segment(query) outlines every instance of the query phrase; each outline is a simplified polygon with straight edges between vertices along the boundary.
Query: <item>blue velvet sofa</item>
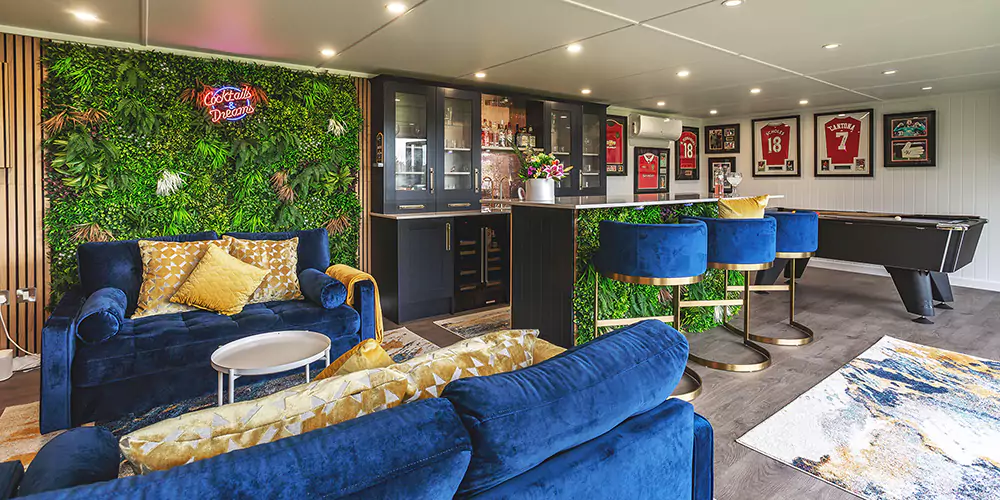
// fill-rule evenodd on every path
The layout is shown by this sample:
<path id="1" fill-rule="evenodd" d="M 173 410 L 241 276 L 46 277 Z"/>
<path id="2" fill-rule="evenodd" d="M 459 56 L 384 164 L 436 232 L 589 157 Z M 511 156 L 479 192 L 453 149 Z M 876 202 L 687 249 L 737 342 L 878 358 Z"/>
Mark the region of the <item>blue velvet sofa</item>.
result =
<path id="1" fill-rule="evenodd" d="M 689 349 L 685 337 L 660 321 L 646 321 L 618 330 L 533 366 L 507 374 L 462 379 L 449 384 L 440 398 L 418 401 L 311 432 L 148 475 L 87 484 L 87 479 L 101 475 L 85 467 L 86 479 L 75 480 L 65 476 L 74 474 L 71 464 L 52 465 L 53 488 L 33 483 L 19 494 L 46 499 L 140 498 L 409 499 L 517 499 L 591 498 L 711 500 L 713 492 L 713 439 L 711 426 L 685 402 L 668 397 L 682 375 Z M 78 454 L 75 459 L 104 464 L 108 459 Z M 90 445 L 98 456 L 108 447 Z M 36 477 L 47 477 L 44 471 L 34 471 Z"/>
<path id="2" fill-rule="evenodd" d="M 343 303 L 347 289 L 323 273 L 331 263 L 327 231 L 322 229 L 276 233 L 229 233 L 236 238 L 283 240 L 298 236 L 298 268 L 300 283 L 305 299 L 248 305 L 240 314 L 226 316 L 203 310 L 130 319 L 136 307 L 143 270 L 137 240 L 82 244 L 77 251 L 80 285 L 64 296 L 44 325 L 42 336 L 42 354 L 40 431 L 44 433 L 97 420 L 109 420 L 215 391 L 218 379 L 210 363 L 211 353 L 222 344 L 251 335 L 278 330 L 305 329 L 323 333 L 331 338 L 331 356 L 336 357 L 365 339 L 375 337 L 374 286 L 369 280 L 359 283 L 353 308 Z M 215 231 L 151 239 L 167 241 L 191 241 L 219 239 Z M 260 380 L 257 376 L 239 379 L 244 384 Z"/>

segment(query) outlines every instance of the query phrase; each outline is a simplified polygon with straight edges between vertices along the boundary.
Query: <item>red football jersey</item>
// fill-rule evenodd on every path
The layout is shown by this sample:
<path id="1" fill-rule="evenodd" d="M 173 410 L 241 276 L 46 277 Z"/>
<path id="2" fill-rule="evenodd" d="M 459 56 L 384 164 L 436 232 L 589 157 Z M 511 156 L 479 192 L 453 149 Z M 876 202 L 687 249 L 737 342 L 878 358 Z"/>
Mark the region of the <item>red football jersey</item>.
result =
<path id="1" fill-rule="evenodd" d="M 658 187 L 657 178 L 657 173 L 659 165 L 659 157 L 655 154 L 647 153 L 639 157 L 637 169 L 639 177 L 638 184 L 638 189 L 655 189 Z"/>
<path id="2" fill-rule="evenodd" d="M 777 166 L 784 167 L 789 155 L 790 125 L 780 124 L 778 125 L 767 125 L 761 128 L 760 132 L 762 148 L 762 156 L 767 167 Z"/>
<path id="3" fill-rule="evenodd" d="M 696 154 L 697 150 L 697 139 L 694 133 L 690 131 L 684 131 L 678 140 L 679 154 L 679 168 L 687 170 L 697 170 Z"/>
<path id="4" fill-rule="evenodd" d="M 825 126 L 826 157 L 830 159 L 833 165 L 849 165 L 853 166 L 859 155 L 859 151 L 861 135 L 861 121 L 852 117 L 838 117 L 828 122 Z"/>
<path id="5" fill-rule="evenodd" d="M 623 125 L 612 120 L 608 120 L 606 128 L 606 150 L 606 160 L 608 164 L 620 164 L 624 163 L 623 135 Z"/>

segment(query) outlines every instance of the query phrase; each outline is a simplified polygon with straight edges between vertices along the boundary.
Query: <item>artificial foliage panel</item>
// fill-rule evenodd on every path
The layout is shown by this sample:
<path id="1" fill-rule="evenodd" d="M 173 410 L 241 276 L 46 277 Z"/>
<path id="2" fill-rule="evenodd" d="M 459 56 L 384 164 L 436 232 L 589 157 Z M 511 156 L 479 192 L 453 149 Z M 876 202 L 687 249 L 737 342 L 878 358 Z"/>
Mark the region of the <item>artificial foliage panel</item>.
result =
<path id="1" fill-rule="evenodd" d="M 614 319 L 672 315 L 671 293 L 674 287 L 660 287 L 625 283 L 599 276 L 591 262 L 599 246 L 599 224 L 603 220 L 641 224 L 677 223 L 682 216 L 695 216 L 714 217 L 718 215 L 716 203 L 699 203 L 688 205 L 671 205 L 636 208 L 629 207 L 581 210 L 577 212 L 577 239 L 576 278 L 573 297 L 577 345 L 594 339 L 594 279 L 600 279 L 598 306 L 600 319 Z M 682 300 L 712 300 L 724 298 L 724 271 L 709 269 L 701 282 L 682 287 Z M 682 326 L 685 332 L 701 332 L 720 325 L 721 311 L 713 307 L 693 307 L 682 309 Z M 730 285 L 743 286 L 743 276 L 736 272 L 729 272 Z M 730 307 L 730 316 L 738 313 L 740 307 Z M 614 328 L 606 327 L 601 333 L 606 333 Z M 737 298 L 733 292 L 729 297 Z"/>
<path id="2" fill-rule="evenodd" d="M 333 262 L 357 265 L 361 205 L 354 188 L 359 166 L 359 140 L 362 118 L 353 81 L 348 77 L 218 59 L 202 59 L 151 51 L 131 51 L 66 43 L 44 42 L 43 63 L 47 71 L 43 117 L 47 209 L 45 223 L 51 254 L 52 289 L 56 299 L 77 282 L 75 248 L 83 242 L 131 239 L 209 230 L 265 232 L 328 227 Z M 206 91 L 227 86 L 252 92 L 253 111 L 237 121 L 229 115 L 215 123 L 202 98 Z"/>

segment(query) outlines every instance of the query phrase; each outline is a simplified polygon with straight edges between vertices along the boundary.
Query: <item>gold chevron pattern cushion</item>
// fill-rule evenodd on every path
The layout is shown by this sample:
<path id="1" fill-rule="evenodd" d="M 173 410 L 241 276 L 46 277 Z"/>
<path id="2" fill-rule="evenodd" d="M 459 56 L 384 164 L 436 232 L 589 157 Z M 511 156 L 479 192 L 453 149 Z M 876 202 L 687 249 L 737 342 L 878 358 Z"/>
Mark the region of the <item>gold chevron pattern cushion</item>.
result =
<path id="1" fill-rule="evenodd" d="M 213 240 L 182 242 L 173 242 L 140 240 L 138 244 L 143 265 L 143 278 L 140 288 L 136 311 L 133 315 L 133 319 L 149 316 L 189 311 L 194 309 L 190 306 L 169 302 L 172 297 L 204 255 L 210 246 L 217 246 L 228 251 L 228 243 L 224 240 Z"/>
<path id="2" fill-rule="evenodd" d="M 224 235 L 223 240 L 230 242 L 229 253 L 244 262 L 269 271 L 270 273 L 250 298 L 249 303 L 253 304 L 272 301 L 298 300 L 302 298 L 297 273 L 297 257 L 298 241 L 297 237 L 286 240 L 244 240 Z"/>
<path id="3" fill-rule="evenodd" d="M 532 354 L 532 364 L 534 365 L 558 355 L 566 351 L 567 349 L 553 344 L 539 337 L 535 342 Z"/>
<path id="4" fill-rule="evenodd" d="M 537 336 L 537 330 L 504 330 L 465 340 L 448 347 L 416 357 L 408 361 L 391 366 L 389 370 L 395 370 L 406 375 L 407 379 L 406 402 L 435 397 L 439 397 L 446 385 L 452 381 L 473 376 L 485 376 L 513 371 L 520 368 L 531 366 L 533 349 Z"/>
<path id="5" fill-rule="evenodd" d="M 383 347 L 374 339 L 366 339 L 339 357 L 323 370 L 314 380 L 321 380 L 362 370 L 388 367 L 394 364 Z"/>
<path id="6" fill-rule="evenodd" d="M 232 256 L 224 250 L 215 246 L 210 246 L 203 257 L 170 300 L 174 303 L 178 303 L 227 315 L 234 315 L 241 312 L 251 296 L 268 274 L 268 271 L 246 263 Z"/>
<path id="7" fill-rule="evenodd" d="M 376 369 L 363 371 L 300 385 L 275 394 L 253 400 L 204 409 L 160 422 L 128 434 L 120 439 L 119 446 L 125 458 L 143 474 L 152 471 L 169 469 L 180 465 L 323 428 L 364 415 L 400 405 L 407 386 L 405 375 L 388 369 Z"/>

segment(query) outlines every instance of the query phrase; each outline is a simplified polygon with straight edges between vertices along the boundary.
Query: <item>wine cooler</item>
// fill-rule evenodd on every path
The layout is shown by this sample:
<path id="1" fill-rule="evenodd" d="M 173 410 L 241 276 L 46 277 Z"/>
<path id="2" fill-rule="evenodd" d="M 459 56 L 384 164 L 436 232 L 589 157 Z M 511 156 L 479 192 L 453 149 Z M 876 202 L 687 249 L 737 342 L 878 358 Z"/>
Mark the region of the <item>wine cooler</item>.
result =
<path id="1" fill-rule="evenodd" d="M 509 278 L 509 230 L 507 217 L 481 217 L 456 218 L 455 310 L 456 312 L 508 302 Z"/>

